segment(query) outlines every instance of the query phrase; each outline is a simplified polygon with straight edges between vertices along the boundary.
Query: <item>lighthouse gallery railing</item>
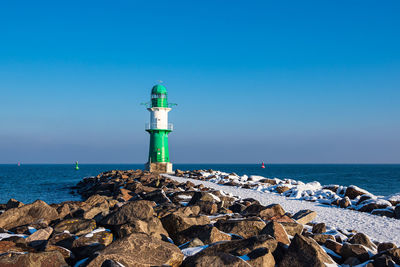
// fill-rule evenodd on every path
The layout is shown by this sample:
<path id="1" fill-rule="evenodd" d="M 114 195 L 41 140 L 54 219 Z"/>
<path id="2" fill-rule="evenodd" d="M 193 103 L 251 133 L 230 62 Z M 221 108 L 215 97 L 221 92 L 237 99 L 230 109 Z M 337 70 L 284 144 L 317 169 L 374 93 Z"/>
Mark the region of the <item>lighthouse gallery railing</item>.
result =
<path id="1" fill-rule="evenodd" d="M 168 130 L 173 131 L 173 125 L 172 123 L 168 123 L 168 125 L 166 129 L 164 128 L 166 127 L 162 128 L 158 127 L 157 123 L 146 123 L 145 126 L 145 130 L 151 130 L 155 129 L 164 130 Z"/>

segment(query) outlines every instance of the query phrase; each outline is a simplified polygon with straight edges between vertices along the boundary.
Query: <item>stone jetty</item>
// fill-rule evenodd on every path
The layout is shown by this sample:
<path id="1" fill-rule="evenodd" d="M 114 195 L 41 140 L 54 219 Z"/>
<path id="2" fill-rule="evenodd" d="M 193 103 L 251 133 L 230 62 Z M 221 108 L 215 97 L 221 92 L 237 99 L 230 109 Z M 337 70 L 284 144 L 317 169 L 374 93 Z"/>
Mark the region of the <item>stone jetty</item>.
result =
<path id="1" fill-rule="evenodd" d="M 189 181 L 182 183 L 161 175 L 140 170 L 118 171 L 103 172 L 95 177 L 84 178 L 74 189 L 82 196 L 83 200 L 49 204 L 39 200 L 27 205 L 11 198 L 8 203 L 0 204 L 0 266 L 100 266 L 104 267 L 121 266 L 276 266 L 355 266 L 361 264 L 370 267 L 400 265 L 400 249 L 393 243 L 378 243 L 364 234 L 348 230 L 328 231 L 329 226 L 321 222 L 315 223 L 316 212 L 309 210 L 300 210 L 293 214 L 288 213 L 277 203 L 266 206 L 261 205 L 256 199 L 242 198 L 199 185 L 195 185 Z"/>

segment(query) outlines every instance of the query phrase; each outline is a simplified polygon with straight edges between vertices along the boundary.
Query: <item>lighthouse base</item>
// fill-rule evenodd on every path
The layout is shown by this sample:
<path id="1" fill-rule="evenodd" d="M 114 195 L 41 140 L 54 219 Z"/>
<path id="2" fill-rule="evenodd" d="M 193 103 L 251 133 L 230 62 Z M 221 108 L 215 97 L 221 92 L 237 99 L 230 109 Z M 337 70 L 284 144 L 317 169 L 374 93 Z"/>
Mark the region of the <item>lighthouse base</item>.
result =
<path id="1" fill-rule="evenodd" d="M 151 171 L 149 172 L 164 173 L 173 173 L 172 167 L 172 163 L 168 162 L 158 162 L 156 163 L 147 163 L 146 166 L 146 170 Z"/>

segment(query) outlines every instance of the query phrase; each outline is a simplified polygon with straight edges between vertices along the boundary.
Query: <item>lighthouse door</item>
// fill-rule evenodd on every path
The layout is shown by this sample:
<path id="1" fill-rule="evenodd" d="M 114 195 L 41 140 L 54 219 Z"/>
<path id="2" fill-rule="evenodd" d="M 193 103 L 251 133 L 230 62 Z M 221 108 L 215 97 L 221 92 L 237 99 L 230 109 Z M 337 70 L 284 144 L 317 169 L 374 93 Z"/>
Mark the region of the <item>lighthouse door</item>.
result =
<path id="1" fill-rule="evenodd" d="M 161 149 L 159 147 L 157 150 L 157 162 L 162 162 L 163 161 Z"/>

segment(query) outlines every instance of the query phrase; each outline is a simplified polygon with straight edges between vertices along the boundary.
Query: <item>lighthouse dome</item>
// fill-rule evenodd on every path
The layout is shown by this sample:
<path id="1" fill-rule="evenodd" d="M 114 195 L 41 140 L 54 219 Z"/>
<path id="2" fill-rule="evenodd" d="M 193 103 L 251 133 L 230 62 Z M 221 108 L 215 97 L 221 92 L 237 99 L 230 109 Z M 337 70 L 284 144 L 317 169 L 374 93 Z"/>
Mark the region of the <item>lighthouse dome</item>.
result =
<path id="1" fill-rule="evenodd" d="M 158 84 L 154 86 L 153 85 L 152 92 L 150 93 L 155 94 L 167 94 L 167 90 L 166 89 L 163 85 Z"/>

